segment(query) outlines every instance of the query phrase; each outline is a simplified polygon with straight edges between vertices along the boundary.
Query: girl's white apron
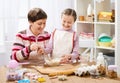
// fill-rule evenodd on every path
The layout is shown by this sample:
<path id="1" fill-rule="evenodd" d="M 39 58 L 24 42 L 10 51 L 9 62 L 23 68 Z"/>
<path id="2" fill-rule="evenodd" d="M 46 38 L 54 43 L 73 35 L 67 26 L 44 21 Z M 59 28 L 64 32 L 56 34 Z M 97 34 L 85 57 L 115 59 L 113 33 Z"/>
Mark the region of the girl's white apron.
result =
<path id="1" fill-rule="evenodd" d="M 63 56 L 65 54 L 71 54 L 73 46 L 73 36 L 74 34 L 70 32 L 57 30 L 54 32 L 53 41 L 53 50 L 52 57 L 55 58 L 61 58 L 61 56 Z"/>

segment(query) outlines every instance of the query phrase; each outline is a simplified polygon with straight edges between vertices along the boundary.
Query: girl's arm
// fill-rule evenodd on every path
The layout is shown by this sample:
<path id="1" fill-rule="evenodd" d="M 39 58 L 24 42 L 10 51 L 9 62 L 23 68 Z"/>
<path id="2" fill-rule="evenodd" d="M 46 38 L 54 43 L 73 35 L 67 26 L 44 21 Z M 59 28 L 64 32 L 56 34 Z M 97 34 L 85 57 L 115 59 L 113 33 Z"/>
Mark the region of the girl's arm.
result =
<path id="1" fill-rule="evenodd" d="M 52 33 L 49 41 L 44 51 L 46 55 L 47 54 L 51 54 L 53 49 L 53 34 L 55 33 Z"/>
<path id="2" fill-rule="evenodd" d="M 71 54 L 72 55 L 72 59 L 74 59 L 78 57 L 79 55 L 79 38 L 77 34 L 75 33 L 74 41 L 74 45 L 73 50 Z"/>

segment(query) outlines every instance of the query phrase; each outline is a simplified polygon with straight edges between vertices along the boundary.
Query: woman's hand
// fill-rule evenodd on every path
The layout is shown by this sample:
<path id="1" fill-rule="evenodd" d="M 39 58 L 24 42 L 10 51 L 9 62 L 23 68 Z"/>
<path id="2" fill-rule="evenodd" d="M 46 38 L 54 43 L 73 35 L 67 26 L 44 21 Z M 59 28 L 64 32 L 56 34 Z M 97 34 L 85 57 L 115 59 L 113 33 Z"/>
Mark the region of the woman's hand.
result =
<path id="1" fill-rule="evenodd" d="M 39 47 L 37 51 L 38 55 L 43 55 L 44 53 L 44 49 L 41 47 Z"/>
<path id="2" fill-rule="evenodd" d="M 33 51 L 37 51 L 39 47 L 40 46 L 36 43 L 34 43 L 30 45 L 30 50 Z"/>

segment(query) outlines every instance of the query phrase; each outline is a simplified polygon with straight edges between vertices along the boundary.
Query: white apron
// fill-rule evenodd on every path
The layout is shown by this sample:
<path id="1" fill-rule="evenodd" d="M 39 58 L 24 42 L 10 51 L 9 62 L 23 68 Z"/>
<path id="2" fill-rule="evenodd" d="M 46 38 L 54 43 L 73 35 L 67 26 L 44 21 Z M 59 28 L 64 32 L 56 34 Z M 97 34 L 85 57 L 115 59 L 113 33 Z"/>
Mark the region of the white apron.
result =
<path id="1" fill-rule="evenodd" d="M 53 41 L 53 48 L 52 57 L 55 58 L 61 58 L 61 56 L 63 56 L 65 54 L 71 54 L 73 47 L 73 36 L 74 34 L 70 32 L 65 31 L 61 31 L 57 30 L 54 32 Z"/>

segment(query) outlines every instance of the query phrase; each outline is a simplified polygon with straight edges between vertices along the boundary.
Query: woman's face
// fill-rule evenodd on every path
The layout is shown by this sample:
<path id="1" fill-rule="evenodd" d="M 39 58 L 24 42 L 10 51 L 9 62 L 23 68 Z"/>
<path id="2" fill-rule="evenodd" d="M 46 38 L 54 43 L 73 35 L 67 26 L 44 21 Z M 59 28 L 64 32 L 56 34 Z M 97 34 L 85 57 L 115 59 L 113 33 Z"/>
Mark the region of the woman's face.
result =
<path id="1" fill-rule="evenodd" d="M 73 24 L 74 24 L 74 17 L 70 15 L 65 15 L 63 14 L 61 19 L 62 21 L 62 26 L 64 30 L 70 30 L 71 29 Z"/>
<path id="2" fill-rule="evenodd" d="M 31 28 L 32 33 L 37 36 L 38 35 L 43 32 L 44 29 L 46 25 L 46 19 L 42 19 L 38 20 L 34 22 L 30 22 Z"/>

